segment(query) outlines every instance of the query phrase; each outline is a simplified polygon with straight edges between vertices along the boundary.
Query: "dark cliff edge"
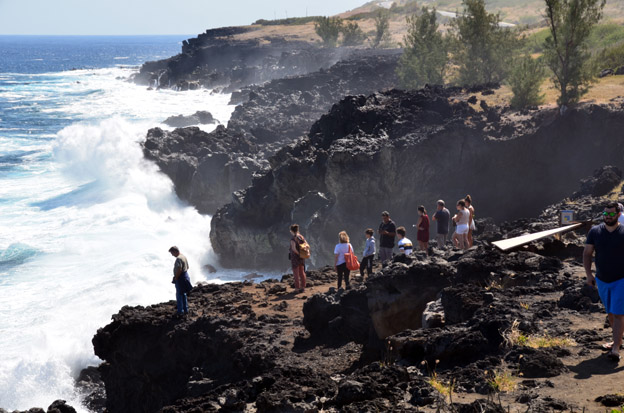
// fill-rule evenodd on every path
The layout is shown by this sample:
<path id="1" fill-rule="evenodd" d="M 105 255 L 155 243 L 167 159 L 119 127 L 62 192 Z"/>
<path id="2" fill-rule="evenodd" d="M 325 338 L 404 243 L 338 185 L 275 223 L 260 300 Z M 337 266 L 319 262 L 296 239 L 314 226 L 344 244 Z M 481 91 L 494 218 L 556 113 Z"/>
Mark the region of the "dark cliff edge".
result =
<path id="1" fill-rule="evenodd" d="M 416 219 L 415 207 L 421 204 L 433 210 L 438 199 L 445 199 L 452 211 L 456 200 L 472 194 L 478 217 L 493 217 L 497 222 L 536 215 L 547 205 L 572 193 L 580 179 L 605 164 L 622 165 L 624 142 L 620 137 L 624 124 L 624 101 L 620 99 L 605 105 L 583 104 L 561 116 L 555 109 L 520 113 L 488 107 L 483 101 L 477 108 L 467 102 L 478 100 L 458 88 L 429 87 L 418 91 L 394 90 L 371 95 L 346 97 L 313 125 L 307 138 L 285 147 L 269 160 L 271 168 L 260 176 L 254 177 L 251 186 L 237 195 L 234 201 L 218 210 L 212 221 L 211 238 L 213 247 L 224 266 L 259 268 L 283 268 L 285 247 L 288 237 L 288 225 L 296 221 L 313 248 L 312 264 L 322 265 L 333 261 L 332 251 L 339 231 L 346 230 L 357 244 L 365 227 L 377 228 L 382 210 L 388 210 L 397 224 L 406 226 L 409 232 Z"/>
<path id="2" fill-rule="evenodd" d="M 133 78 L 134 82 L 157 88 L 174 88 L 178 90 L 196 89 L 200 87 L 215 89 L 230 92 L 251 84 L 261 84 L 270 80 L 313 72 L 332 65 L 342 58 L 352 53 L 355 49 L 347 48 L 322 48 L 308 42 L 288 40 L 278 36 L 246 40 L 236 40 L 233 36 L 255 30 L 250 27 L 227 27 L 209 30 L 195 38 L 188 39 L 183 42 L 181 53 L 168 59 L 144 63 L 137 74 Z"/>
<path id="3" fill-rule="evenodd" d="M 269 167 L 268 159 L 284 146 L 306 135 L 314 122 L 329 110 L 333 104 L 349 94 L 367 94 L 397 86 L 395 69 L 400 54 L 398 50 L 357 52 L 327 69 L 304 75 L 275 80 L 264 85 L 245 88 L 237 95 L 237 99 L 243 101 L 234 111 L 227 127 L 219 126 L 214 132 L 206 133 L 197 128 L 180 128 L 170 132 L 157 128 L 149 130 L 143 146 L 146 158 L 154 160 L 165 174 L 173 180 L 178 196 L 196 207 L 201 213 L 212 214 L 219 208 L 233 200 L 232 194 L 249 186 L 255 173 Z"/>
<path id="4" fill-rule="evenodd" d="M 199 285 L 189 294 L 193 314 L 184 320 L 173 320 L 174 301 L 147 307 L 124 307 L 93 339 L 95 353 L 105 361 L 99 368 L 106 387 L 106 408 L 111 412 L 167 412 L 228 411 L 297 412 L 417 411 L 421 408 L 452 408 L 430 383 L 431 368 L 436 369 L 437 377 L 455 381 L 455 391 L 476 395 L 474 402 L 453 404 L 454 412 L 504 412 L 503 406 L 492 401 L 491 379 L 503 365 L 524 377 L 521 387 L 532 394 L 519 403 L 531 411 L 547 411 L 553 402 L 566 403 L 546 395 L 536 380 L 555 377 L 568 372 L 561 360 L 570 351 L 560 348 L 556 351 L 530 348 L 510 341 L 508 333 L 565 335 L 594 350 L 607 333 L 601 334 L 563 322 L 574 315 L 600 312 L 595 295 L 581 288 L 580 263 L 564 258 L 580 253 L 584 240 L 582 232 L 569 234 L 562 240 L 546 239 L 520 251 L 505 254 L 484 245 L 467 251 L 434 249 L 431 257 L 420 254 L 396 257 L 390 265 L 364 281 L 356 278 L 350 291 L 333 289 L 335 274 L 332 268 L 308 271 L 310 298 L 289 294 L 292 277 L 252 284 Z M 568 201 L 548 207 L 540 218 L 508 224 L 515 231 L 549 227 L 557 224 L 559 208 L 568 206 Z M 574 202 L 583 207 L 584 218 L 600 211 L 605 198 L 588 196 L 606 174 L 599 171 Z M 514 235 L 506 230 L 492 227 L 496 237 Z M 303 297 L 302 312 L 288 309 Z M 437 311 L 428 309 L 437 300 Z"/>

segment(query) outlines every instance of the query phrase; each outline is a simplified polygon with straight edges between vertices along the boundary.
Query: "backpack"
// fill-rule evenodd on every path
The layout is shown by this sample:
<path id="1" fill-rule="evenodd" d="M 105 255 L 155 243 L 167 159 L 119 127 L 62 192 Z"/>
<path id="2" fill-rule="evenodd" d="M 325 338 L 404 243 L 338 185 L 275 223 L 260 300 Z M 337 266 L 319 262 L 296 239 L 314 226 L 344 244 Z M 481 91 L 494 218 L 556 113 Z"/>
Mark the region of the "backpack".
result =
<path id="1" fill-rule="evenodd" d="M 310 258 L 311 254 L 310 251 L 310 247 L 303 237 L 299 238 L 298 236 L 299 242 L 298 246 L 299 256 L 301 259 L 305 259 Z"/>

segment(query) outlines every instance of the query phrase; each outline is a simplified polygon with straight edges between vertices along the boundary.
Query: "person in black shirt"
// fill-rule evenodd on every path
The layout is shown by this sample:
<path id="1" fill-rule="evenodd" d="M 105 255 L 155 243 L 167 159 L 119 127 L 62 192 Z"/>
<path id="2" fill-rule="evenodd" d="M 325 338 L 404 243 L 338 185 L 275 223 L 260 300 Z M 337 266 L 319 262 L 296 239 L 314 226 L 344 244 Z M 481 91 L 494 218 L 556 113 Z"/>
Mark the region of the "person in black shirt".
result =
<path id="1" fill-rule="evenodd" d="M 624 227 L 617 222 L 621 212 L 617 202 L 611 202 L 605 206 L 603 214 L 603 224 L 592 227 L 588 234 L 583 255 L 583 261 L 586 274 L 586 283 L 591 286 L 596 286 L 607 313 L 612 328 L 613 343 L 607 357 L 618 362 L 620 358 L 619 352 L 624 332 L 624 259 Z M 592 255 L 596 252 L 596 277 L 592 273 Z"/>
<path id="2" fill-rule="evenodd" d="M 390 219 L 390 214 L 386 211 L 382 211 L 382 222 L 379 227 L 378 233 L 380 234 L 380 240 L 379 257 L 381 261 L 384 266 L 386 261 L 392 259 L 392 251 L 393 251 L 396 233 L 396 226 L 394 222 Z"/>

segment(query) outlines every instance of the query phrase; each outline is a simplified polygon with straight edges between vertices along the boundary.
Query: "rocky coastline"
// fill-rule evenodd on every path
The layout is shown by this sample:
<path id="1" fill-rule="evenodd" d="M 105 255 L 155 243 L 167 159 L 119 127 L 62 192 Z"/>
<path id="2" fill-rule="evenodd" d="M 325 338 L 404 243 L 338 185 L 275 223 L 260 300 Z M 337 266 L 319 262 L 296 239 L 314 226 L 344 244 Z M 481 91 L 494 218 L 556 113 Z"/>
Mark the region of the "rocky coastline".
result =
<path id="1" fill-rule="evenodd" d="M 170 132 L 157 128 L 150 129 L 143 145 L 146 158 L 154 160 L 165 174 L 173 180 L 178 196 L 197 208 L 201 213 L 214 214 L 217 209 L 233 200 L 232 194 L 249 186 L 254 175 L 270 167 L 269 158 L 286 145 L 290 144 L 305 136 L 316 119 L 324 114 L 345 95 L 356 94 L 367 94 L 397 86 L 395 70 L 399 55 L 397 50 L 356 52 L 327 69 L 308 74 L 271 81 L 264 85 L 244 88 L 236 95 L 239 102 L 226 128 L 220 124 L 214 132 L 208 133 L 195 127 L 179 128 Z"/>
<path id="2" fill-rule="evenodd" d="M 107 392 L 106 407 L 111 412 L 137 411 L 164 412 L 230 411 L 297 412 L 425 411 L 494 412 L 519 411 L 601 411 L 614 397 L 606 385 L 581 403 L 569 384 L 595 369 L 616 374 L 620 371 L 603 358 L 600 343 L 609 339 L 609 330 L 602 328 L 604 316 L 595 291 L 583 287 L 583 272 L 579 258 L 586 228 L 559 239 L 550 238 L 505 255 L 484 242 L 468 251 L 433 249 L 429 258 L 422 253 L 395 257 L 392 264 L 365 279 L 355 277 L 352 290 L 335 290 L 336 274 L 332 267 L 308 271 L 308 289 L 303 295 L 293 291 L 291 274 L 276 280 L 197 286 L 190 294 L 192 315 L 183 320 L 173 319 L 174 301 L 146 307 L 124 307 L 93 339 L 95 353 L 105 361 L 99 368 Z M 596 216 L 606 199 L 621 195 L 619 185 L 599 195 L 611 170 L 606 167 L 587 180 L 583 191 L 545 209 L 539 218 L 508 223 L 509 228 L 490 226 L 490 236 L 508 237 L 518 230 L 530 231 L 557 225 L 560 208 L 576 203 L 585 217 Z M 501 391 L 495 381 L 505 372 L 513 375 L 514 389 Z M 559 339 L 558 344 L 539 347 L 528 344 L 533 337 Z M 449 398 L 438 383 L 453 383 Z"/>
<path id="3" fill-rule="evenodd" d="M 167 60 L 145 63 L 133 81 L 155 88 L 170 87 L 182 90 L 204 87 L 232 93 L 232 103 L 238 105 L 229 122 L 209 134 L 184 124 L 212 118 L 205 112 L 168 119 L 177 130 L 150 129 L 143 147 L 145 157 L 156 162 L 173 181 L 178 196 L 206 214 L 214 214 L 210 240 L 224 267 L 283 269 L 288 223 L 297 222 L 314 250 L 305 294 L 294 292 L 291 275 L 259 283 L 199 284 L 189 295 L 191 314 L 185 319 L 173 319 L 175 301 L 144 307 L 124 307 L 93 338 L 94 352 L 104 363 L 84 370 L 76 382 L 88 409 L 95 412 L 360 412 L 364 411 L 487 412 L 603 411 L 604 407 L 624 405 L 617 386 L 624 373 L 603 358 L 601 343 L 610 339 L 596 291 L 584 287 L 580 258 L 587 226 L 558 238 L 548 238 L 504 255 L 489 242 L 558 226 L 560 209 L 574 209 L 579 220 L 592 221 L 607 199 L 622 198 L 624 98 L 603 105 L 583 104 L 560 116 L 556 109 L 528 110 L 520 113 L 488 105 L 484 99 L 497 85 L 462 88 L 427 87 L 413 91 L 398 90 L 395 69 L 400 51 L 331 50 L 277 38 L 234 42 L 231 37 L 250 28 L 224 28 L 209 31 L 184 43 L 182 53 Z M 375 228 L 381 211 L 389 208 L 396 223 L 411 225 L 416 204 L 432 206 L 442 197 L 450 204 L 471 192 L 478 208 L 478 243 L 468 251 L 432 248 L 431 254 L 401 255 L 366 279 L 355 275 L 350 290 L 337 290 L 331 251 L 338 231 L 345 229 L 356 239 L 366 226 Z M 60 399 L 46 409 L 30 409 L 32 413 L 73 413 L 74 409 Z M 503 389 L 500 377 L 509 377 L 514 387 Z M 617 378 L 605 384 L 600 375 Z M 550 344 L 532 346 L 533 339 Z"/>
<path id="4" fill-rule="evenodd" d="M 253 27 L 227 27 L 207 30 L 195 38 L 188 39 L 183 42 L 181 53 L 168 59 L 144 63 L 137 74 L 131 79 L 135 82 L 154 88 L 171 88 L 182 91 L 202 88 L 218 89 L 226 93 L 235 91 L 243 87 L 295 75 L 305 74 L 329 67 L 355 50 L 351 48 L 322 48 L 310 42 L 285 39 L 279 36 L 271 36 L 246 40 L 235 39 L 234 36 L 254 31 Z"/>

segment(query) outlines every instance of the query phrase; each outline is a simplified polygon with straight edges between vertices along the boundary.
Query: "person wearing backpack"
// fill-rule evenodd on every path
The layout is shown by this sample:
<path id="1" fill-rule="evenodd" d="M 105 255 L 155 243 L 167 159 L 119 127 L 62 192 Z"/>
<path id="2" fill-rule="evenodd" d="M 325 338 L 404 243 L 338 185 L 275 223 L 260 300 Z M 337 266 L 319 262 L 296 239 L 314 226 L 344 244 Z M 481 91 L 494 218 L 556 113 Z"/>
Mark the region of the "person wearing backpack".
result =
<path id="1" fill-rule="evenodd" d="M 292 266 L 294 281 L 294 287 L 299 293 L 304 292 L 306 285 L 305 263 L 305 259 L 310 257 L 310 248 L 304 237 L 299 232 L 299 225 L 295 224 L 290 226 L 290 230 L 292 237 L 290 241 L 289 256 Z"/>

